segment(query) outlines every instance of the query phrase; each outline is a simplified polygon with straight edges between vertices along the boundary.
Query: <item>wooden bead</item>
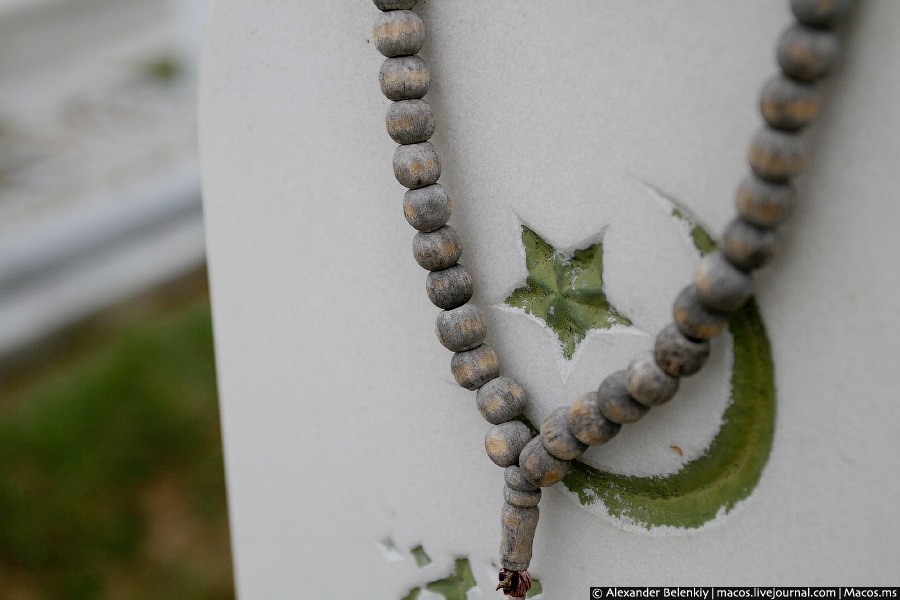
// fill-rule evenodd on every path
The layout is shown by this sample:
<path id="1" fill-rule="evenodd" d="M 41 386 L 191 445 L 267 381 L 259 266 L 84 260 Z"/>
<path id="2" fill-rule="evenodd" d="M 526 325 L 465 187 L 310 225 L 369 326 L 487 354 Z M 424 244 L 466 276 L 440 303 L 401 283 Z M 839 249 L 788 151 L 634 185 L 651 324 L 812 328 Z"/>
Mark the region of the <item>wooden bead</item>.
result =
<path id="1" fill-rule="evenodd" d="M 792 185 L 788 183 L 782 184 L 768 182 L 750 173 L 739 186 L 736 196 L 735 206 L 739 214 L 745 221 L 761 227 L 774 227 L 785 221 L 792 213 L 795 207 L 795 191 Z"/>
<path id="2" fill-rule="evenodd" d="M 532 555 L 532 549 L 535 531 L 539 520 L 539 507 L 520 507 L 504 502 L 501 512 L 501 542 L 500 547 L 501 563 L 503 568 L 513 571 L 522 571 L 528 568 Z"/>
<path id="3" fill-rule="evenodd" d="M 490 459 L 499 466 L 508 467 L 517 464 L 519 456 L 524 447 L 531 441 L 532 435 L 527 426 L 519 421 L 509 421 L 490 428 L 485 438 L 485 449 Z"/>
<path id="4" fill-rule="evenodd" d="M 596 395 L 597 406 L 600 413 L 608 421 L 615 424 L 628 424 L 636 422 L 649 412 L 650 408 L 635 401 L 628 392 L 625 383 L 626 370 L 620 370 L 606 377 L 600 385 Z"/>
<path id="5" fill-rule="evenodd" d="M 777 250 L 777 237 L 775 232 L 770 229 L 761 228 L 747 222 L 741 218 L 734 218 L 725 229 L 720 242 L 720 249 L 729 262 L 738 268 L 747 271 L 762 267 Z"/>
<path id="6" fill-rule="evenodd" d="M 541 487 L 546 487 L 554 485 L 566 475 L 570 467 L 570 461 L 559 459 L 548 453 L 539 436 L 532 439 L 521 452 L 519 459 L 519 467 L 527 480 Z"/>
<path id="7" fill-rule="evenodd" d="M 847 13 L 853 4 L 853 0 L 791 0 L 791 8 L 798 21 L 811 27 L 822 28 L 834 27 Z"/>
<path id="8" fill-rule="evenodd" d="M 486 334 L 486 321 L 484 313 L 481 309 L 471 304 L 464 304 L 463 306 L 447 311 L 441 311 L 436 320 L 436 333 L 441 344 L 449 350 L 456 352 L 468 350 L 480 345 L 484 341 Z"/>
<path id="9" fill-rule="evenodd" d="M 421 188 L 409 190 L 405 193 L 403 208 L 405 217 L 411 226 L 420 231 L 427 232 L 434 231 L 447 223 L 451 215 L 452 203 L 447 193 L 439 183 Z"/>
<path id="10" fill-rule="evenodd" d="M 430 272 L 426 280 L 426 292 L 431 302 L 440 308 L 447 310 L 461 306 L 471 299 L 474 287 L 473 279 L 467 269 L 458 264 L 446 269 Z"/>
<path id="11" fill-rule="evenodd" d="M 507 377 L 497 377 L 479 388 L 476 397 L 477 408 L 484 419 L 493 424 L 498 424 L 513 420 L 522 414 L 526 405 L 526 399 L 524 389 L 518 383 Z"/>
<path id="12" fill-rule="evenodd" d="M 657 363 L 652 352 L 646 352 L 633 359 L 626 370 L 625 379 L 625 387 L 631 397 L 638 402 L 649 407 L 657 406 L 668 402 L 677 392 L 679 385 L 679 379 L 671 376 L 662 369 Z"/>
<path id="13" fill-rule="evenodd" d="M 571 431 L 568 424 L 568 417 L 569 407 L 563 406 L 556 409 L 545 419 L 541 427 L 540 436 L 545 447 L 551 455 L 563 460 L 573 460 L 585 452 L 589 446 L 578 439 Z"/>
<path id="14" fill-rule="evenodd" d="M 809 124 L 818 114 L 822 104 L 822 96 L 820 87 L 816 85 L 800 82 L 782 75 L 778 75 L 771 78 L 763 88 L 760 99 L 760 110 L 767 123 L 773 128 L 792 131 L 801 129 Z"/>
<path id="15" fill-rule="evenodd" d="M 682 290 L 674 302 L 673 311 L 674 320 L 681 332 L 690 338 L 699 339 L 709 339 L 718 335 L 724 330 L 727 324 L 727 314 L 711 311 L 701 303 L 695 285 L 690 285 Z"/>
<path id="16" fill-rule="evenodd" d="M 377 8 L 382 11 L 405 10 L 411 10 L 416 4 L 418 0 L 373 0 Z"/>
<path id="17" fill-rule="evenodd" d="M 458 384 L 463 388 L 474 391 L 499 375 L 499 363 L 496 353 L 486 345 L 482 345 L 468 351 L 455 353 L 451 361 L 451 370 Z"/>
<path id="18" fill-rule="evenodd" d="M 422 47 L 425 39 L 425 26 L 420 17 L 410 10 L 394 10 L 381 13 L 376 20 L 373 33 L 375 45 L 379 52 L 386 57 L 392 57 L 412 55 L 416 54 Z"/>
<path id="19" fill-rule="evenodd" d="M 383 63 L 379 73 L 379 81 L 382 92 L 390 100 L 398 101 L 422 98 L 427 92 L 430 86 L 430 71 L 423 59 L 417 56 L 407 56 L 403 57 L 388 58 Z"/>
<path id="20" fill-rule="evenodd" d="M 676 324 L 671 323 L 660 331 L 655 341 L 654 358 L 659 366 L 672 377 L 690 376 L 698 372 L 706 362 L 710 354 L 711 346 L 709 340 L 695 340 L 687 338 L 678 328 Z"/>
<path id="21" fill-rule="evenodd" d="M 761 178 L 771 182 L 784 182 L 801 172 L 805 166 L 807 161 L 806 149 L 802 139 L 798 134 L 781 131 L 765 126 L 757 131 L 751 142 L 748 153 L 749 163 L 754 172 Z"/>
<path id="22" fill-rule="evenodd" d="M 526 479 L 518 466 L 515 465 L 507 467 L 504 473 L 504 479 L 507 486 L 514 490 L 525 492 L 539 490 L 539 487 L 533 484 Z"/>
<path id="23" fill-rule="evenodd" d="M 504 500 L 508 503 L 514 506 L 526 508 L 530 507 L 534 507 L 538 505 L 542 494 L 539 487 L 533 491 L 523 491 L 514 489 L 507 485 L 504 488 Z"/>
<path id="24" fill-rule="evenodd" d="M 807 27 L 803 25 L 797 24 L 787 29 L 782 35 L 779 41 L 777 51 L 777 59 L 783 73 L 789 77 L 802 81 L 811 82 L 818 80 L 828 74 L 835 62 L 839 48 L 839 43 L 835 34 L 829 31 Z"/>
<path id="25" fill-rule="evenodd" d="M 579 396 L 570 408 L 567 416 L 569 428 L 577 439 L 588 445 L 600 445 L 612 439 L 622 429 L 620 425 L 605 418 L 600 411 L 597 392 L 591 392 Z"/>
<path id="26" fill-rule="evenodd" d="M 752 279 L 749 274 L 733 266 L 720 252 L 716 251 L 705 255 L 697 267 L 694 276 L 694 280 L 700 300 L 706 307 L 715 311 L 728 312 L 738 309 L 743 305 L 752 293 Z"/>
<path id="27" fill-rule="evenodd" d="M 405 187 L 412 189 L 428 186 L 437 182 L 441 173 L 441 162 L 436 149 L 429 141 L 415 144 L 399 145 L 395 151 L 393 159 L 393 168 L 396 179 Z"/>
<path id="28" fill-rule="evenodd" d="M 446 269 L 456 264 L 462 253 L 461 241 L 456 231 L 448 224 L 432 232 L 420 232 L 415 235 L 413 241 L 413 256 L 421 267 L 430 271 L 436 271 Z"/>
<path id="29" fill-rule="evenodd" d="M 434 111 L 426 101 L 418 99 L 399 101 L 392 103 L 386 114 L 386 125 L 387 131 L 391 138 L 399 144 L 411 144 L 425 142 L 431 137 L 435 129 Z"/>

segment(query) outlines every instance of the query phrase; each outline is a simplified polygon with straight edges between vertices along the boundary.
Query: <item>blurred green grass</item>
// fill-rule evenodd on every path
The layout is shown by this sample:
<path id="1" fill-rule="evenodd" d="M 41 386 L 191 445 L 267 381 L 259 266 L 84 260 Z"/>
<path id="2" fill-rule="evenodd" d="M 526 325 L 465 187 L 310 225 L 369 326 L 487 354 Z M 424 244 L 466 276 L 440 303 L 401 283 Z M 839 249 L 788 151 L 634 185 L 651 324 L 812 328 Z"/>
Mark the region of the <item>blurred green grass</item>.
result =
<path id="1" fill-rule="evenodd" d="M 157 311 L 131 310 L 77 333 L 60 356 L 16 369 L 15 376 L 3 378 L 0 406 L 0 600 L 73 600 L 88 599 L 221 600 L 234 598 L 213 355 L 210 310 L 205 294 Z"/>

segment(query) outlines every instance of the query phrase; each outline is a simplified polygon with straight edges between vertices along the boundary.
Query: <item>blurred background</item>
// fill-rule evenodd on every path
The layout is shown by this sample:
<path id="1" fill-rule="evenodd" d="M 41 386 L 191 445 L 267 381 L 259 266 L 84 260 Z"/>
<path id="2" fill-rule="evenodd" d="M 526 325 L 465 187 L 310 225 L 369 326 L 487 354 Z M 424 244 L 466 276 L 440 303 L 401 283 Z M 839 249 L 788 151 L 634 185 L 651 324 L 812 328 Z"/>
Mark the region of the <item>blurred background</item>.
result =
<path id="1" fill-rule="evenodd" d="M 196 72 L 205 0 L 0 0 L 0 600 L 63 599 L 221 599 L 234 597 L 214 370 L 196 143 Z"/>

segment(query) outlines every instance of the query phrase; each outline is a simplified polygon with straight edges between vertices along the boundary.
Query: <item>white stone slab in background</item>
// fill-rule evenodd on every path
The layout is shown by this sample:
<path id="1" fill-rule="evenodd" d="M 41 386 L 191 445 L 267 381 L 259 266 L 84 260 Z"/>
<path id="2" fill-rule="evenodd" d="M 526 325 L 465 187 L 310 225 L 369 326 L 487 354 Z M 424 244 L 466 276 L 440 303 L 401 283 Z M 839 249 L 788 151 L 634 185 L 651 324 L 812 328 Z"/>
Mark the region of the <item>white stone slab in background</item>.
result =
<path id="1" fill-rule="evenodd" d="M 474 409 L 472 394 L 456 387 L 448 370 L 449 355 L 432 337 L 434 310 L 423 293 L 424 274 L 408 252 L 413 233 L 400 214 L 401 189 L 390 172 L 393 147 L 382 126 L 387 103 L 376 86 L 381 59 L 371 44 L 370 27 L 377 12 L 369 2 L 254 4 L 222 0 L 211 3 L 201 91 L 201 142 L 217 351 L 238 589 L 242 599 L 357 598 L 363 584 L 348 584 L 348 569 L 371 586 L 370 597 L 401 598 L 409 589 L 449 573 L 456 556 L 469 556 L 483 597 L 493 597 L 503 474 L 482 454 L 485 425 Z M 745 171 L 745 146 L 757 124 L 756 98 L 763 80 L 774 72 L 773 45 L 790 18 L 783 2 L 532 3 L 429 0 L 418 8 L 430 33 L 423 54 L 435 76 L 428 98 L 439 117 L 435 138 L 465 249 L 463 262 L 476 274 L 478 303 L 497 304 L 525 278 L 516 222 L 521 219 L 559 247 L 573 247 L 605 230 L 606 287 L 612 303 L 634 314 L 635 327 L 652 333 L 666 321 L 670 303 L 697 259 L 651 193 L 656 188 L 691 208 L 716 232 L 731 218 L 733 189 Z M 549 598 L 582 598 L 589 585 L 721 584 L 898 584 L 898 556 L 897 399 L 900 272 L 890 265 L 900 250 L 898 99 L 900 3 L 863 4 L 815 138 L 816 158 L 802 185 L 802 204 L 787 230 L 784 252 L 761 277 L 758 297 L 773 346 L 779 409 L 773 454 L 755 495 L 719 526 L 677 538 L 634 535 L 588 513 L 553 489 L 544 495 L 533 566 Z M 626 364 L 642 337 L 591 336 L 578 363 L 563 375 L 543 329 L 494 309 L 491 335 L 507 374 L 530 382 L 533 420 Z M 673 437 L 708 440 L 722 409 L 715 406 L 730 358 L 726 340 L 707 372 L 690 382 L 698 398 L 680 398 L 591 457 L 598 464 L 630 472 L 666 472 L 671 466 L 653 450 L 668 447 Z M 435 563 L 419 571 L 406 551 L 422 543 Z"/>

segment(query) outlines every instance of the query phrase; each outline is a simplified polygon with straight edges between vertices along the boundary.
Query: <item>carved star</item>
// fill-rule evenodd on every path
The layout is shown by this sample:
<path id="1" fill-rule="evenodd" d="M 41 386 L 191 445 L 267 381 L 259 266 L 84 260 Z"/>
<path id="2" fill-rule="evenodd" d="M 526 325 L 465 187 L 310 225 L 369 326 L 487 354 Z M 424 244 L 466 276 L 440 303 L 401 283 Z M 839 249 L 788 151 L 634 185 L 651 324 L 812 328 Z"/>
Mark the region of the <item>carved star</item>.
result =
<path id="1" fill-rule="evenodd" d="M 569 255 L 554 248 L 533 231 L 523 225 L 522 238 L 526 253 L 526 266 L 528 273 L 525 285 L 515 290 L 506 300 L 507 305 L 520 308 L 544 321 L 557 335 L 566 358 L 570 359 L 589 329 L 608 329 L 617 324 L 630 325 L 631 321 L 612 305 L 604 293 L 602 276 L 603 256 L 602 242 L 576 251 Z"/>

